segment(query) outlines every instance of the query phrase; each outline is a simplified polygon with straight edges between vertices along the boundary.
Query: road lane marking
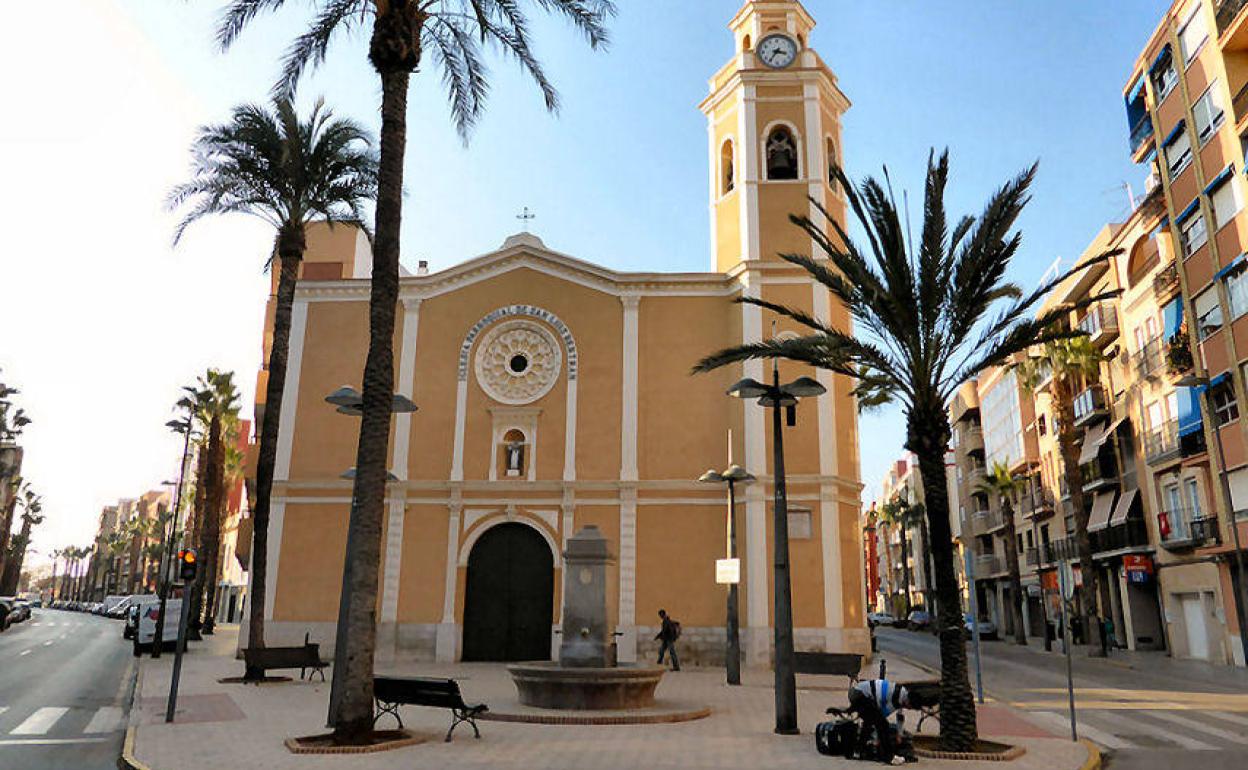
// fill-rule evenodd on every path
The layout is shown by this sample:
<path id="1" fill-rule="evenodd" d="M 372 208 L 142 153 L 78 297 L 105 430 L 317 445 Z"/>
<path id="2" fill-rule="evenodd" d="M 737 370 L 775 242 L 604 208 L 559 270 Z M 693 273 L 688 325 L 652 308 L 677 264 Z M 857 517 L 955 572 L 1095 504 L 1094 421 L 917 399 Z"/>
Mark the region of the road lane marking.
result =
<path id="1" fill-rule="evenodd" d="M 18 739 L 0 740 L 0 746 L 33 745 L 83 744 L 84 743 L 98 743 L 106 741 L 106 738 L 81 738 L 77 739 Z"/>
<path id="2" fill-rule="evenodd" d="M 0 715 L 1 715 L 6 711 L 7 711 L 9 707 L 5 706 L 0 706 Z"/>
<path id="3" fill-rule="evenodd" d="M 10 732 L 15 735 L 43 735 L 70 709 L 66 707 L 45 707 L 37 710 L 27 719 Z"/>
<path id="4" fill-rule="evenodd" d="M 1185 726 L 1198 731 L 1210 734 L 1235 743 L 1248 744 L 1248 737 L 1232 731 L 1219 728 L 1197 720 L 1166 712 L 1153 712 L 1151 716 Z"/>
<path id="5" fill-rule="evenodd" d="M 48 640 L 43 643 L 43 646 L 49 646 L 53 644 L 55 640 Z"/>
<path id="6" fill-rule="evenodd" d="M 120 729 L 124 711 L 119 707 L 109 706 L 99 708 L 83 732 L 88 734 L 113 732 Z"/>
<path id="7" fill-rule="evenodd" d="M 24 656 L 31 653 L 32 651 L 30 648 L 19 653 L 19 656 Z"/>
<path id="8" fill-rule="evenodd" d="M 1077 730 L 1081 737 L 1086 737 L 1105 747 L 1114 749 L 1135 748 L 1136 744 L 1109 733 L 1087 725 L 1085 721 L 1077 711 L 1076 718 Z M 1059 735 L 1069 735 L 1070 726 L 1068 716 L 1052 712 L 1028 712 L 1033 716 L 1041 718 L 1051 726 L 1059 729 Z"/>
<path id="9" fill-rule="evenodd" d="M 1219 747 L 1194 738 L 1182 733 L 1166 729 L 1146 720 L 1131 719 L 1117 712 L 1111 714 L 1098 712 L 1097 717 L 1102 721 L 1106 722 L 1132 734 L 1141 733 L 1152 735 L 1162 740 L 1196 751 L 1218 751 Z M 1154 711 L 1142 712 L 1154 717 L 1159 716 L 1159 712 Z"/>

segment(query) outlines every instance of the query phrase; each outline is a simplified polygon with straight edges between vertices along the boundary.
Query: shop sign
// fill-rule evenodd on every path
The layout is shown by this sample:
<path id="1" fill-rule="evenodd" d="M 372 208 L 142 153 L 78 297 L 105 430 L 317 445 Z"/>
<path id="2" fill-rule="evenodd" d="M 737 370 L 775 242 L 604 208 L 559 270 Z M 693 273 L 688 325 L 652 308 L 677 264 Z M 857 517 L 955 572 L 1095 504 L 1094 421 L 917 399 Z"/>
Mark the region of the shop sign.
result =
<path id="1" fill-rule="evenodd" d="M 1128 582 L 1138 584 L 1148 583 L 1152 578 L 1155 569 L 1151 557 L 1145 554 L 1131 554 L 1123 556 L 1123 565 Z"/>
<path id="2" fill-rule="evenodd" d="M 730 559 L 716 559 L 716 584 L 738 584 L 740 581 L 740 559 L 732 558 Z"/>

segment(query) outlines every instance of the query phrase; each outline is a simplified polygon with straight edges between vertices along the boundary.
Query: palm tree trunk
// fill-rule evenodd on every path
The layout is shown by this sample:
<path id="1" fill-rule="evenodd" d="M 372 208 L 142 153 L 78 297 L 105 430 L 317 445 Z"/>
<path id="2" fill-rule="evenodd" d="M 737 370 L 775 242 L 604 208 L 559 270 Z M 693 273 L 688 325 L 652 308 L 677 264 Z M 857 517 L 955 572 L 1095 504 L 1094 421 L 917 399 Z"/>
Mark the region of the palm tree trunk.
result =
<path id="1" fill-rule="evenodd" d="M 398 291 L 403 161 L 405 152 L 407 95 L 411 69 L 388 70 L 379 65 L 385 49 L 397 42 L 388 38 L 402 22 L 393 18 L 401 13 L 396 10 L 377 18 L 369 54 L 381 75 L 382 97 L 378 196 L 376 210 L 374 263 L 371 282 L 369 347 L 363 377 L 363 412 L 358 446 L 352 510 L 349 527 L 340 612 L 346 612 L 347 639 L 341 653 L 335 656 L 345 664 L 333 672 L 339 685 L 337 710 L 332 716 L 335 738 L 341 742 L 356 742 L 371 733 L 373 720 L 373 665 L 376 641 L 376 612 L 382 525 L 393 392 L 393 339 Z"/>
<path id="2" fill-rule="evenodd" d="M 1054 410 L 1059 418 L 1058 443 L 1074 513 L 1076 542 L 1079 558 L 1082 581 L 1080 595 L 1084 619 L 1084 635 L 1088 645 L 1088 655 L 1094 657 L 1104 657 L 1107 653 L 1101 646 L 1092 643 L 1091 633 L 1097 628 L 1097 575 L 1093 559 L 1088 531 L 1089 512 L 1085 504 L 1081 467 L 1078 461 L 1080 450 L 1075 441 L 1073 403 L 1071 397 L 1071 386 L 1068 377 L 1054 377 L 1052 388 Z"/>
<path id="3" fill-rule="evenodd" d="M 943 402 L 933 397 L 931 403 L 915 405 L 907 416 L 907 448 L 918 456 L 925 497 L 924 501 L 932 540 L 935 586 L 939 605 L 938 626 L 941 666 L 940 709 L 940 747 L 949 751 L 970 751 L 978 742 L 976 710 L 969 681 L 960 592 L 954 564 L 954 552 L 948 505 L 945 454 L 951 432 Z"/>
<path id="4" fill-rule="evenodd" d="M 191 517 L 186 529 L 185 540 L 188 546 L 196 549 L 197 560 L 201 565 L 204 554 L 203 528 L 207 518 L 208 492 L 210 485 L 210 471 L 211 445 L 206 439 L 201 445 L 197 460 L 196 485 Z M 191 604 L 188 610 L 188 628 L 191 633 L 191 638 L 198 638 L 201 625 L 200 618 L 202 604 L 203 568 L 198 571 L 189 594 Z"/>
<path id="5" fill-rule="evenodd" d="M 300 223 L 279 236 L 278 252 L 280 268 L 274 318 L 273 338 L 269 355 L 265 405 L 262 419 L 256 476 L 256 504 L 252 513 L 253 535 L 249 581 L 249 605 L 248 647 L 253 649 L 264 648 L 264 611 L 268 599 L 266 591 L 268 532 L 271 505 L 270 500 L 277 450 L 277 441 L 287 369 L 292 312 L 298 270 L 306 245 L 304 226 Z M 262 670 L 246 669 L 245 679 L 259 679 L 264 675 Z"/>
<path id="6" fill-rule="evenodd" d="M 1023 616 L 1023 600 L 1016 527 L 1010 501 L 1002 496 L 1002 513 L 1004 521 L 1005 553 L 1011 593 L 1010 609 L 1016 645 L 1027 645 Z"/>
<path id="7" fill-rule="evenodd" d="M 199 563 L 205 567 L 201 570 L 202 590 L 201 604 L 194 609 L 198 612 L 203 611 L 203 619 L 200 625 L 201 633 L 213 634 L 212 606 L 215 595 L 216 563 L 219 550 L 221 511 L 223 506 L 224 447 L 222 438 L 223 426 L 220 416 L 214 415 L 209 426 L 208 463 L 205 496 L 204 518 L 200 527 L 202 548 Z"/>

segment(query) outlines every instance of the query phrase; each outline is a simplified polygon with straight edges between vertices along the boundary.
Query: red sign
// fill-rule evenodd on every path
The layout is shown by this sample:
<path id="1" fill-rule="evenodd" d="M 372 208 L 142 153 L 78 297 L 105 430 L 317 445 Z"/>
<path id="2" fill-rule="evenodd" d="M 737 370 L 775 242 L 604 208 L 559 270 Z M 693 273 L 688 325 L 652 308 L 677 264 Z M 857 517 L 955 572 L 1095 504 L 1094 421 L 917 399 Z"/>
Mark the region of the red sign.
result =
<path id="1" fill-rule="evenodd" d="M 1150 556 L 1143 554 L 1123 555 L 1123 565 L 1128 581 L 1134 583 L 1146 583 L 1154 573 L 1154 566 Z"/>
<path id="2" fill-rule="evenodd" d="M 1044 590 L 1055 592 L 1059 590 L 1059 586 L 1058 577 L 1056 571 L 1041 572 L 1041 584 Z"/>
<path id="3" fill-rule="evenodd" d="M 1168 538 L 1171 532 L 1171 524 L 1170 524 L 1168 512 L 1162 512 L 1158 514 L 1158 523 L 1159 533 L 1163 539 Z"/>

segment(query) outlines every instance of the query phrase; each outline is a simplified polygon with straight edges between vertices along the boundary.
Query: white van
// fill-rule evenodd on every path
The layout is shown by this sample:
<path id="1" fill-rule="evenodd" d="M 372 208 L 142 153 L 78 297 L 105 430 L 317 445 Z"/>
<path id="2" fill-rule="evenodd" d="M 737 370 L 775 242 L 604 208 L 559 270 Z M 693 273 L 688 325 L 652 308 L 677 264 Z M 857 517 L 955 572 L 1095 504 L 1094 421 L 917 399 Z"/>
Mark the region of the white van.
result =
<path id="1" fill-rule="evenodd" d="M 150 649 L 155 639 L 156 626 L 160 608 L 159 598 L 152 600 L 145 599 L 137 604 L 137 621 L 134 636 L 134 655 L 138 657 L 144 649 Z M 171 598 L 166 601 L 165 619 L 162 635 L 162 646 L 176 642 L 181 611 L 182 598 Z"/>
<path id="2" fill-rule="evenodd" d="M 106 615 L 112 610 L 124 601 L 127 597 L 123 595 L 108 595 L 104 597 L 101 609 L 99 614 Z"/>

